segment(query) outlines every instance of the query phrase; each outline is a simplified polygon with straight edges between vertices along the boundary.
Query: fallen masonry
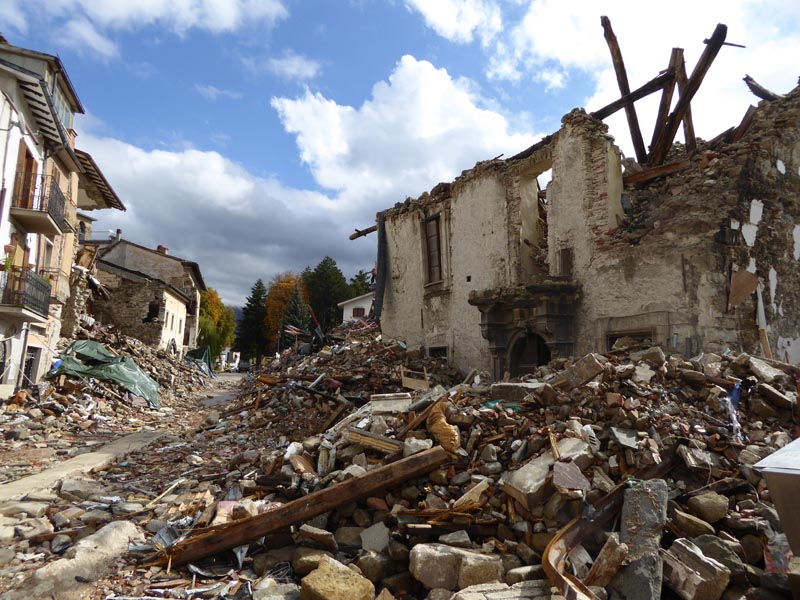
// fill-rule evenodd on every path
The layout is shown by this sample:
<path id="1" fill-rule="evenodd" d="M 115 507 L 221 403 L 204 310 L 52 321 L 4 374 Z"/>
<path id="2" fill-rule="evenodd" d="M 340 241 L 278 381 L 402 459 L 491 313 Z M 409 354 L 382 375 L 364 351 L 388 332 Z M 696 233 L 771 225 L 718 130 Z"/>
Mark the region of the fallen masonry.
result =
<path id="1" fill-rule="evenodd" d="M 125 552 L 99 542 L 94 562 L 62 585 L 78 597 L 107 598 L 461 598 L 465 599 L 655 597 L 670 593 L 682 598 L 780 598 L 790 593 L 789 545 L 766 483 L 753 465 L 792 441 L 798 368 L 735 353 L 688 358 L 622 342 L 613 351 L 586 359 L 600 367 L 590 380 L 578 374 L 588 361 L 558 359 L 527 377 L 494 384 L 475 372 L 465 379 L 442 363 L 370 329 L 343 331 L 339 343 L 310 356 L 287 355 L 241 382 L 237 397 L 195 415 L 193 423 L 90 473 L 63 478 L 51 487 L 0 503 L 0 582 L 6 591 L 36 589 L 81 554 L 81 540 L 114 539 L 107 528 L 126 526 L 130 540 Z M 409 371 L 427 373 L 427 390 L 403 390 L 403 376 Z M 654 372 L 646 381 L 637 378 L 637 366 Z"/>

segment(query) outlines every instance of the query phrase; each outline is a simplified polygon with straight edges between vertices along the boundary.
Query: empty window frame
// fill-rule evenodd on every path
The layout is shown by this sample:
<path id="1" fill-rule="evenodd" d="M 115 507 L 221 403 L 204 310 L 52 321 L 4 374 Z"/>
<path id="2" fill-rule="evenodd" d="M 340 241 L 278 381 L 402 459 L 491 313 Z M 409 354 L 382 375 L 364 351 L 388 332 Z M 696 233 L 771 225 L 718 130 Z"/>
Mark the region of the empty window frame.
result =
<path id="1" fill-rule="evenodd" d="M 442 280 L 442 258 L 441 241 L 440 216 L 436 215 L 425 220 L 424 225 L 427 271 L 427 279 L 426 283 L 434 283 Z"/>
<path id="2" fill-rule="evenodd" d="M 361 318 L 365 317 L 366 313 L 365 308 L 363 307 L 354 307 L 352 310 L 352 316 L 355 318 Z"/>
<path id="3" fill-rule="evenodd" d="M 447 360 L 448 358 L 448 346 L 440 346 L 438 347 L 429 347 L 428 353 L 431 358 L 435 358 Z"/>
<path id="4" fill-rule="evenodd" d="M 622 338 L 628 338 L 637 344 L 652 345 L 655 336 L 653 330 L 634 330 L 632 331 L 610 332 L 606 334 L 606 339 L 607 351 L 611 351 L 618 340 Z"/>

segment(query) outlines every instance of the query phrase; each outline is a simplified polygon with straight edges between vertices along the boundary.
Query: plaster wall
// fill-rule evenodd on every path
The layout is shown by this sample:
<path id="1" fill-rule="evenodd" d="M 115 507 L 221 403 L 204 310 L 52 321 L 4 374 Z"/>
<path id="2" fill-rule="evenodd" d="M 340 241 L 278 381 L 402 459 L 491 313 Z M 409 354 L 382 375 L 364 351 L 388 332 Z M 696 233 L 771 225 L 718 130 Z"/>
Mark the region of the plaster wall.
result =
<path id="1" fill-rule="evenodd" d="M 164 293 L 165 300 L 164 309 L 165 313 L 159 348 L 167 348 L 174 340 L 176 348 L 180 351 L 183 345 L 184 332 L 186 325 L 186 317 L 187 317 L 185 301 L 166 289 Z"/>
<path id="2" fill-rule="evenodd" d="M 363 309 L 364 316 L 368 316 L 372 307 L 374 300 L 374 293 L 346 301 L 340 304 L 343 311 L 343 322 L 347 322 L 357 320 L 363 317 L 357 317 L 353 314 L 355 309 Z"/>
<path id="3" fill-rule="evenodd" d="M 489 171 L 456 183 L 444 198 L 425 197 L 404 210 L 390 211 L 386 218 L 387 238 L 387 254 L 390 273 L 387 281 L 381 325 L 385 334 L 403 339 L 411 346 L 423 346 L 429 349 L 447 347 L 450 359 L 462 368 L 488 369 L 491 364 L 487 342 L 481 335 L 479 310 L 467 302 L 471 290 L 506 286 L 517 279 L 510 257 L 517 254 L 518 235 L 510 236 L 508 230 L 509 209 L 519 212 L 519 200 L 508 201 L 506 191 L 509 187 L 502 172 Z M 443 277 L 441 282 L 425 283 L 424 217 L 440 214 L 442 249 Z"/>

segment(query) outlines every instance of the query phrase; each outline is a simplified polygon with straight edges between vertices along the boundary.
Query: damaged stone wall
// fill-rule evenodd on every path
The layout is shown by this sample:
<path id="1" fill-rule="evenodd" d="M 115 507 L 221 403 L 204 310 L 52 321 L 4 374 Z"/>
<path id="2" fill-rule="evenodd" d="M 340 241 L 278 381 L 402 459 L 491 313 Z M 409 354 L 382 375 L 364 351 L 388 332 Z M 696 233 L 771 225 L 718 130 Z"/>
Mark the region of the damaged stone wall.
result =
<path id="1" fill-rule="evenodd" d="M 686 165 L 672 174 L 625 186 L 620 154 L 604 124 L 578 109 L 567 114 L 560 131 L 512 159 L 482 162 L 452 182 L 386 212 L 389 270 L 382 321 L 384 333 L 427 348 L 448 347 L 450 360 L 462 370 L 473 367 L 497 371 L 510 363 L 511 342 L 527 332 L 542 337 L 555 356 L 607 350 L 618 336 L 633 335 L 691 356 L 702 350 L 760 352 L 756 314 L 761 295 L 769 343 L 778 359 L 800 361 L 800 275 L 797 270 L 800 249 L 800 91 L 795 90 L 781 99 L 761 103 L 747 132 L 736 142 L 721 138 L 707 144 L 701 140 Z M 425 219 L 441 213 L 444 281 L 434 284 L 426 282 Z M 738 306 L 729 306 L 732 277 L 742 268 L 757 275 L 761 290 L 747 295 Z M 552 166 L 552 178 L 540 209 L 536 176 Z M 675 144 L 666 163 L 687 159 L 682 145 Z M 574 321 L 570 327 L 560 327 L 566 317 Z M 556 335 L 558 328 L 570 335 Z"/>
<path id="2" fill-rule="evenodd" d="M 778 358 L 793 361 L 800 359 L 800 328 L 797 301 L 800 284 L 797 269 L 796 223 L 800 222 L 800 128 L 800 96 L 797 89 L 781 101 L 762 102 L 747 133 L 737 143 L 700 144 L 689 168 L 658 180 L 626 189 L 634 210 L 621 229 L 592 237 L 594 250 L 589 270 L 575 272 L 585 283 L 578 337 L 586 342 L 580 350 L 603 349 L 611 332 L 652 330 L 655 340 L 687 354 L 703 349 L 721 351 L 727 348 L 760 354 L 756 321 L 757 293 L 750 294 L 738 307 L 728 307 L 731 281 L 736 270 L 745 269 L 757 275 L 761 283 L 768 336 Z"/>
<path id="3" fill-rule="evenodd" d="M 97 298 L 94 303 L 95 316 L 101 324 L 114 325 L 124 334 L 136 338 L 149 345 L 159 347 L 162 337 L 162 330 L 166 308 L 166 285 L 162 282 L 151 280 L 129 280 L 105 271 L 98 271 L 98 278 L 111 292 L 109 299 Z"/>
<path id="4" fill-rule="evenodd" d="M 78 324 L 82 316 L 86 314 L 87 304 L 91 297 L 91 291 L 88 287 L 86 278 L 82 272 L 77 272 L 72 274 L 70 284 L 71 293 L 64 306 L 62 313 L 62 324 L 61 335 L 64 337 L 74 337 L 78 329 Z"/>
<path id="5" fill-rule="evenodd" d="M 381 322 L 383 333 L 404 339 L 411 346 L 421 346 L 427 349 L 447 349 L 447 355 L 454 364 L 470 368 L 490 369 L 491 363 L 487 342 L 480 333 L 480 311 L 467 303 L 472 290 L 516 284 L 519 260 L 519 195 L 512 194 L 511 174 L 506 161 L 495 160 L 479 164 L 450 184 L 441 184 L 416 200 L 409 200 L 386 213 L 389 276 L 384 296 L 384 307 Z M 428 283 L 426 269 L 425 220 L 439 215 L 442 252 L 442 281 Z M 515 223 L 514 232 L 509 232 L 509 222 Z"/>

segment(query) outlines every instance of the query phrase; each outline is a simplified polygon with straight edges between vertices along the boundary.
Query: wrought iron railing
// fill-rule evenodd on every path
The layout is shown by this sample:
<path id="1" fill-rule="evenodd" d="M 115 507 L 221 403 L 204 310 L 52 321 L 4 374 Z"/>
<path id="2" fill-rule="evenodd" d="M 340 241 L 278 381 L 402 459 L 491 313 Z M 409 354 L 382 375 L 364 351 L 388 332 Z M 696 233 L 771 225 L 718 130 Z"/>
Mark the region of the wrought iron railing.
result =
<path id="1" fill-rule="evenodd" d="M 30 269 L 16 269 L 9 272 L 4 270 L 0 276 L 0 286 L 2 286 L 2 304 L 27 308 L 43 316 L 48 314 L 50 299 L 51 286 L 49 282 Z"/>
<path id="2" fill-rule="evenodd" d="M 48 213 L 62 231 L 68 231 L 65 219 L 66 204 L 67 200 L 64 194 L 52 176 L 43 176 L 32 172 L 20 171 L 16 175 L 12 207 L 29 209 Z"/>

